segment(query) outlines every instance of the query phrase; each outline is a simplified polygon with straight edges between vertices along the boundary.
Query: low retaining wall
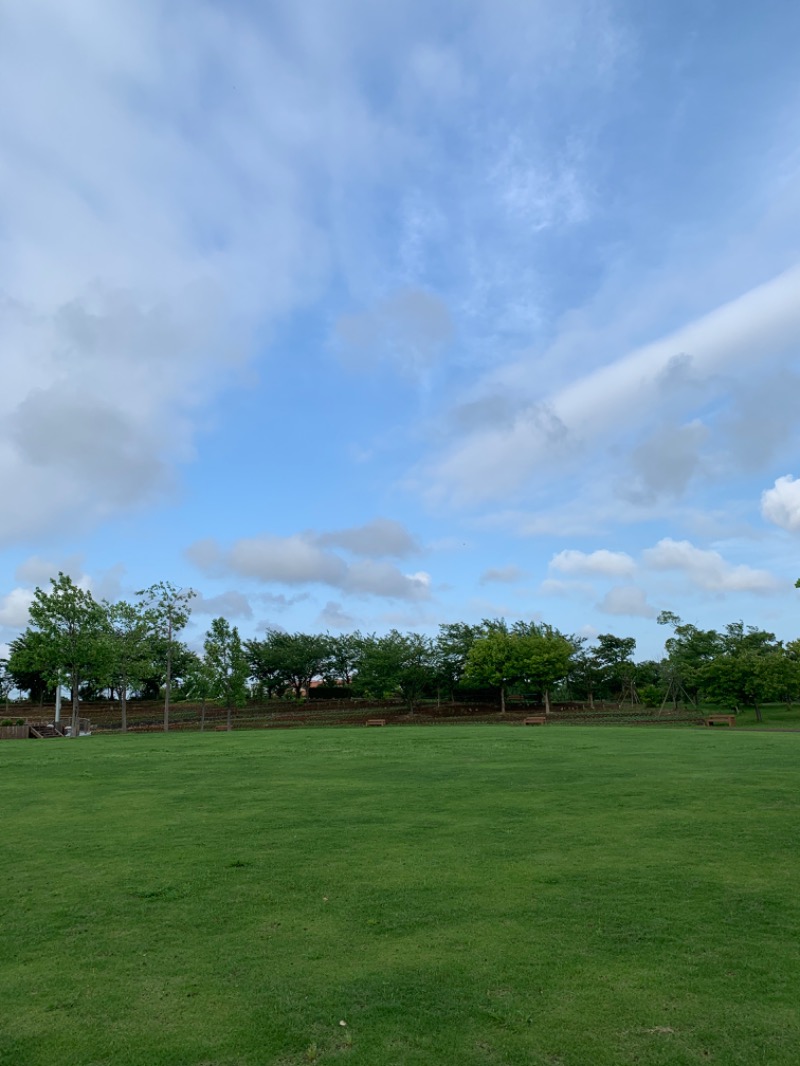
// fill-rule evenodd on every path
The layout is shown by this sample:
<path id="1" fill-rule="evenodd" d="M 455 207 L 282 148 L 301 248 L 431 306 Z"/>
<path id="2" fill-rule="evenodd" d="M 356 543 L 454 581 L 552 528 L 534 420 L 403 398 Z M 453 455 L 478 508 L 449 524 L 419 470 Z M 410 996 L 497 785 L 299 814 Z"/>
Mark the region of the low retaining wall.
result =
<path id="1" fill-rule="evenodd" d="M 30 730 L 28 724 L 23 725 L 5 726 L 0 726 L 0 740 L 9 739 L 28 739 L 30 735 Z"/>

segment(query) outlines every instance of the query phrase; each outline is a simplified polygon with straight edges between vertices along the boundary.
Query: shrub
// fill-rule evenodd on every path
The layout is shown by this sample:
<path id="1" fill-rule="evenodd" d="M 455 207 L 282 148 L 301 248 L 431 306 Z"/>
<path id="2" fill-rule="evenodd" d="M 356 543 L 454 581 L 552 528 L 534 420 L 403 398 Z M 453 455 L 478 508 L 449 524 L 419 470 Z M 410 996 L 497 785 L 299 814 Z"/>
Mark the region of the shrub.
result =
<path id="1" fill-rule="evenodd" d="M 638 692 L 641 702 L 648 707 L 657 707 L 661 705 L 663 698 L 663 692 L 661 688 L 655 685 L 649 684 L 638 687 Z"/>

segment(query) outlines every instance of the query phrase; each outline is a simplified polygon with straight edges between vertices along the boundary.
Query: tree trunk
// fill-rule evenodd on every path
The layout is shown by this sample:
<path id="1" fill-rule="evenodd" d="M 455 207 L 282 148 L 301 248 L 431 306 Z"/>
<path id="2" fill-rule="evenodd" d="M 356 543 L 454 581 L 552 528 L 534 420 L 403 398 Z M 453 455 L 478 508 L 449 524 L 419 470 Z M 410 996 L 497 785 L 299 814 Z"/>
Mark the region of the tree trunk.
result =
<path id="1" fill-rule="evenodd" d="M 71 731 L 71 737 L 77 737 L 79 734 L 79 706 L 78 683 L 77 675 L 73 673 L 71 690 L 72 700 Z"/>
<path id="2" fill-rule="evenodd" d="M 200 731 L 204 731 L 205 724 L 206 700 L 204 696 L 201 702 L 201 706 Z"/>
<path id="3" fill-rule="evenodd" d="M 754 703 L 755 712 L 756 716 L 756 720 L 760 723 L 764 722 L 763 721 L 759 702 L 756 700 Z"/>
<path id="4" fill-rule="evenodd" d="M 505 715 L 505 686 L 501 684 L 500 688 L 501 704 L 501 715 Z"/>
<path id="5" fill-rule="evenodd" d="M 121 708 L 121 732 L 126 733 L 127 731 L 127 685 L 123 684 L 119 689 Z"/>
<path id="6" fill-rule="evenodd" d="M 550 714 L 550 708 L 549 691 L 547 688 L 544 690 L 545 704 L 545 714 L 546 716 Z"/>
<path id="7" fill-rule="evenodd" d="M 594 702 L 593 691 L 591 688 L 589 691 L 589 708 L 594 711 Z"/>
<path id="8" fill-rule="evenodd" d="M 228 705 L 227 710 L 227 730 L 230 731 L 232 730 L 232 712 L 231 707 L 232 706 Z"/>

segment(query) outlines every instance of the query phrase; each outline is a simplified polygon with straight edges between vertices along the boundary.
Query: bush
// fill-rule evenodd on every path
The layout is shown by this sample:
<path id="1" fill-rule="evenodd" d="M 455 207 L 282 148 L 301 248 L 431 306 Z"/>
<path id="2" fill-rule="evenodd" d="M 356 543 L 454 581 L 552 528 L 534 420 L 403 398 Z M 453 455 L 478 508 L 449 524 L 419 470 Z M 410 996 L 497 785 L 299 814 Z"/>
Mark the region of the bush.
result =
<path id="1" fill-rule="evenodd" d="M 11 719 L 7 718 L 0 721 L 0 727 L 9 727 L 14 725 L 14 723 Z"/>
<path id="2" fill-rule="evenodd" d="M 639 686 L 638 692 L 641 702 L 648 707 L 657 707 L 661 705 L 664 693 L 660 687 L 650 684 Z"/>

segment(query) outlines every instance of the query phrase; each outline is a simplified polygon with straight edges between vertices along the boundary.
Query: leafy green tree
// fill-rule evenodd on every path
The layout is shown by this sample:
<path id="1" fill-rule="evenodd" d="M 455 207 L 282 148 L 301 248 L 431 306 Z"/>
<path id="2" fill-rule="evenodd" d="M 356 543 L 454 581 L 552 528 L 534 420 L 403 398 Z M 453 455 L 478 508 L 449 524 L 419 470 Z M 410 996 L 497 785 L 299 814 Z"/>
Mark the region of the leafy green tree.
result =
<path id="1" fill-rule="evenodd" d="M 333 635 L 326 634 L 327 652 L 322 668 L 327 680 L 346 686 L 350 686 L 357 671 L 361 660 L 363 638 L 359 632 Z"/>
<path id="2" fill-rule="evenodd" d="M 22 692 L 27 692 L 32 703 L 37 703 L 41 708 L 46 698 L 55 697 L 55 686 L 44 671 L 37 664 L 44 660 L 43 644 L 44 636 L 30 628 L 11 641 L 7 669 L 15 687 Z"/>
<path id="3" fill-rule="evenodd" d="M 599 680 L 605 698 L 622 699 L 626 694 L 630 695 L 634 690 L 635 669 L 632 658 L 636 645 L 635 638 L 622 638 L 607 633 L 598 635 L 593 653 L 597 665 Z"/>
<path id="4" fill-rule="evenodd" d="M 298 699 L 309 691 L 312 680 L 325 675 L 328 668 L 331 646 L 329 636 L 324 634 L 289 633 L 278 630 L 268 630 L 263 642 L 269 649 L 269 655 L 264 655 L 264 661 L 271 663 L 285 683 L 292 686 Z"/>
<path id="5" fill-rule="evenodd" d="M 354 683 L 357 690 L 375 698 L 398 696 L 404 701 L 409 713 L 413 715 L 420 700 L 435 683 L 435 673 L 433 645 L 429 638 L 413 632 L 405 633 L 393 630 L 382 637 L 371 636 L 363 638 L 361 659 L 357 676 Z"/>
<path id="6" fill-rule="evenodd" d="M 782 644 L 776 640 L 774 634 L 737 622 L 726 625 L 719 653 L 704 665 L 700 682 L 704 693 L 712 699 L 738 708 L 741 704 L 754 707 L 757 721 L 763 722 L 761 707 L 763 703 L 780 697 L 783 653 Z"/>
<path id="7" fill-rule="evenodd" d="M 434 644 L 437 672 L 440 683 L 453 699 L 456 688 L 465 676 L 470 651 L 481 631 L 479 626 L 458 622 L 441 624 Z"/>
<path id="8" fill-rule="evenodd" d="M 725 704 L 754 708 L 756 721 L 763 722 L 762 705 L 772 699 L 780 699 L 785 679 L 784 665 L 786 661 L 782 643 L 776 640 L 774 634 L 753 626 L 745 626 L 738 620 L 725 627 L 719 654 L 704 666 L 701 682 L 704 694 Z"/>
<path id="9" fill-rule="evenodd" d="M 66 575 L 60 572 L 57 579 L 51 579 L 51 588 L 48 593 L 37 587 L 29 612 L 31 629 L 40 636 L 34 645 L 34 668 L 41 670 L 53 684 L 69 684 L 72 692 L 72 707 L 71 736 L 78 736 L 79 708 L 79 691 L 82 680 L 103 672 L 106 651 L 104 611 L 88 591 L 80 588 Z"/>
<path id="10" fill-rule="evenodd" d="M 150 623 L 151 634 L 155 639 L 156 645 L 163 648 L 165 694 L 164 711 L 164 732 L 169 730 L 170 697 L 173 674 L 173 644 L 176 636 L 188 623 L 191 613 L 190 601 L 196 594 L 192 589 L 177 589 L 172 583 L 162 581 L 137 592 Z"/>
<path id="11" fill-rule="evenodd" d="M 266 693 L 268 699 L 281 695 L 287 687 L 288 680 L 283 670 L 281 657 L 277 648 L 269 638 L 262 640 L 253 639 L 243 642 L 248 662 L 249 674 L 256 682 L 260 694 Z"/>
<path id="12" fill-rule="evenodd" d="M 505 713 L 506 692 L 508 687 L 522 683 L 541 694 L 549 714 L 550 692 L 554 685 L 568 677 L 574 656 L 581 646 L 580 639 L 567 637 L 547 624 L 518 622 L 511 628 L 502 620 L 483 620 L 481 631 L 469 652 L 467 663 L 467 676 L 474 682 L 499 688 L 501 701 L 501 714 Z"/>
<path id="13" fill-rule="evenodd" d="M 127 705 L 129 690 L 137 688 L 150 675 L 152 668 L 152 648 L 151 633 L 153 620 L 142 606 L 124 601 L 110 602 L 103 603 L 106 619 L 107 661 L 108 677 L 119 695 L 121 714 L 121 732 L 127 732 Z"/>
<path id="14" fill-rule="evenodd" d="M 6 713 L 8 711 L 10 694 L 15 686 L 15 682 L 8 666 L 8 660 L 4 658 L 0 660 L 0 700 L 4 701 Z"/>
<path id="15" fill-rule="evenodd" d="M 569 693 L 572 698 L 588 701 L 590 708 L 594 708 L 594 701 L 601 678 L 601 669 L 592 651 L 584 646 L 586 640 L 581 638 L 581 643 L 574 651 L 567 680 Z"/>
<path id="16" fill-rule="evenodd" d="M 215 691 L 215 675 L 213 667 L 205 656 L 201 656 L 194 652 L 190 652 L 187 661 L 184 678 L 184 692 L 187 699 L 200 700 L 201 704 L 200 721 L 200 729 L 204 732 L 207 703 L 209 699 L 213 698 Z"/>
<path id="17" fill-rule="evenodd" d="M 205 658 L 209 674 L 213 681 L 216 694 L 223 700 L 227 713 L 227 727 L 230 732 L 232 726 L 232 709 L 244 705 L 247 693 L 246 684 L 249 672 L 247 658 L 236 627 L 231 627 L 226 619 L 220 617 L 213 619 L 204 643 Z"/>
<path id="18" fill-rule="evenodd" d="M 785 644 L 785 657 L 788 667 L 788 674 L 783 685 L 783 693 L 782 698 L 790 705 L 800 698 L 800 639 L 796 639 Z"/>
<path id="19" fill-rule="evenodd" d="M 549 625 L 530 625 L 526 631 L 519 629 L 512 632 L 512 636 L 518 643 L 517 657 L 519 676 L 529 687 L 543 694 L 546 714 L 550 712 L 550 692 L 554 685 L 563 680 L 569 675 L 572 658 L 576 651 L 576 642 L 571 640 Z"/>
<path id="20" fill-rule="evenodd" d="M 661 707 L 665 695 L 664 684 L 664 677 L 661 663 L 654 660 L 645 660 L 635 664 L 635 677 L 636 690 L 643 704 L 650 707 Z"/>
<path id="21" fill-rule="evenodd" d="M 493 687 L 499 689 L 501 705 L 501 714 L 505 714 L 505 703 L 507 687 L 521 681 L 524 674 L 519 635 L 511 634 L 504 620 L 484 621 L 481 627 L 481 632 L 470 648 L 467 656 L 465 676 L 471 683 Z"/>
<path id="22" fill-rule="evenodd" d="M 698 706 L 706 666 L 722 651 L 723 643 L 721 634 L 714 630 L 703 630 L 684 622 L 672 612 L 663 611 L 658 617 L 658 624 L 673 625 L 673 636 L 666 640 L 667 660 L 665 664 L 665 672 L 673 697 L 673 703 L 676 707 L 678 690 L 682 688 L 694 705 Z"/>

